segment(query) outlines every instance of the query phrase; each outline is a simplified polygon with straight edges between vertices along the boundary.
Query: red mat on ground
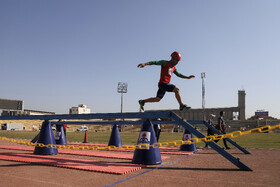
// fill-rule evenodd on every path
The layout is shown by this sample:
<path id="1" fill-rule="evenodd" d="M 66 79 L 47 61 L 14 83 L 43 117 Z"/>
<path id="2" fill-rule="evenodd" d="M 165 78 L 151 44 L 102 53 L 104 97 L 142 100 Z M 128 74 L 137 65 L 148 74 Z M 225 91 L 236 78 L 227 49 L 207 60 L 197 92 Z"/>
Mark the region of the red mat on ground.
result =
<path id="1" fill-rule="evenodd" d="M 114 174 L 120 174 L 120 175 L 129 173 L 138 170 L 139 170 L 146 166 L 124 163 L 120 163 L 106 162 L 90 160 L 81 159 L 67 158 L 51 156 L 41 155 L 28 154 L 5 152 L 0 152 L 0 160 L 4 160 L 22 162 L 30 163 L 35 164 L 46 165 L 58 167 L 68 168 L 82 170 L 100 172 Z"/>
<path id="2" fill-rule="evenodd" d="M 133 154 L 118 153 L 114 152 L 95 151 L 90 151 L 74 150 L 64 149 L 60 149 L 58 150 L 59 154 L 67 154 L 84 156 L 101 157 L 106 158 L 125 159 L 132 160 L 133 158 Z M 34 147 L 24 146 L 20 146 L 4 145 L 0 145 L 0 149 L 20 150 L 27 151 L 34 151 Z M 169 158 L 171 157 L 165 156 L 161 156 L 161 159 L 164 160 Z"/>

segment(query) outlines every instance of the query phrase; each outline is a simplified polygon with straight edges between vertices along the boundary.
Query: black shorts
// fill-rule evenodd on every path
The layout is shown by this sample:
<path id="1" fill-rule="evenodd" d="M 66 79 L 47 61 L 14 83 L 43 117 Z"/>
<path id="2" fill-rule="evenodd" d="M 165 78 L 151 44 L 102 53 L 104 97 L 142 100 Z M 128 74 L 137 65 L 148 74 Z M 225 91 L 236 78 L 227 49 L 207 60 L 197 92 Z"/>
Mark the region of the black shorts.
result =
<path id="1" fill-rule="evenodd" d="M 168 83 L 159 83 L 158 86 L 159 88 L 157 92 L 157 97 L 161 98 L 161 100 L 164 96 L 166 92 L 172 92 L 176 86 L 172 84 Z"/>
<path id="2" fill-rule="evenodd" d="M 215 132 L 208 128 L 207 131 L 207 136 L 212 135 L 216 134 L 215 133 Z"/>

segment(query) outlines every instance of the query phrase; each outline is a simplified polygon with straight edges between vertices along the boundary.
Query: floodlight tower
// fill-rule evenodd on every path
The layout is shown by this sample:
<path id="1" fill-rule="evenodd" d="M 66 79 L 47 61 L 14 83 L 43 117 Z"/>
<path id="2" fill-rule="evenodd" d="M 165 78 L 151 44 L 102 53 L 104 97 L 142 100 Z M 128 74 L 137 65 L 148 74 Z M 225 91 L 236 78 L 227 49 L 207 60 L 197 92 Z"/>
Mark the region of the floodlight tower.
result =
<path id="1" fill-rule="evenodd" d="M 204 83 L 205 76 L 205 72 L 203 72 L 201 73 L 202 85 L 202 104 L 203 116 L 203 120 L 207 120 L 205 118 L 205 81 Z"/>
<path id="2" fill-rule="evenodd" d="M 123 93 L 127 93 L 127 90 L 128 84 L 123 82 L 119 82 L 118 85 L 118 90 L 117 88 L 118 93 L 121 93 L 121 114 L 123 111 Z"/>

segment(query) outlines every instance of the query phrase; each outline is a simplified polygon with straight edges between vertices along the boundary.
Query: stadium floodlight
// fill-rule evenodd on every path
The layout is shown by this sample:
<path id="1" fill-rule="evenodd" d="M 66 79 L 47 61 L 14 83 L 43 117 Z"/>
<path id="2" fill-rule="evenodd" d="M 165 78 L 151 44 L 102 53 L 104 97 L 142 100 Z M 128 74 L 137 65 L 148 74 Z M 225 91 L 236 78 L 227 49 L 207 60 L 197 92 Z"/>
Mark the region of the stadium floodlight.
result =
<path id="1" fill-rule="evenodd" d="M 127 90 L 128 84 L 123 82 L 119 82 L 118 85 L 118 93 L 127 93 Z"/>
<path id="2" fill-rule="evenodd" d="M 123 93 L 127 93 L 127 90 L 128 84 L 123 82 L 119 82 L 118 84 L 118 88 L 117 89 L 118 93 L 121 93 L 121 114 L 123 111 Z"/>

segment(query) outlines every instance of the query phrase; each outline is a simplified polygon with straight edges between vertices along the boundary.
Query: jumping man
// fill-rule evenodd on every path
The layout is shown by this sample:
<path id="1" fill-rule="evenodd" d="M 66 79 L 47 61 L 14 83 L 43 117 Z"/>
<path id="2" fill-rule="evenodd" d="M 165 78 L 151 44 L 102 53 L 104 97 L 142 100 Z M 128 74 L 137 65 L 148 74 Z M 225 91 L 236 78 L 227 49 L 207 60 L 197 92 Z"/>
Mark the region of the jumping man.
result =
<path id="1" fill-rule="evenodd" d="M 161 65 L 161 75 L 160 80 L 158 84 L 159 89 L 158 89 L 156 97 L 149 98 L 144 100 L 139 100 L 140 108 L 143 112 L 145 103 L 154 102 L 159 102 L 164 96 L 166 92 L 174 92 L 177 100 L 180 106 L 180 110 L 186 110 L 190 108 L 190 107 L 184 104 L 183 103 L 181 99 L 180 92 L 179 88 L 172 84 L 170 84 L 171 77 L 173 72 L 177 76 L 181 78 L 190 79 L 195 77 L 194 75 L 186 76 L 179 73 L 175 67 L 181 59 L 181 56 L 179 52 L 176 51 L 171 54 L 171 60 L 169 61 L 165 60 L 157 61 L 152 61 L 145 63 L 139 64 L 138 67 L 142 68 L 148 65 Z"/>

